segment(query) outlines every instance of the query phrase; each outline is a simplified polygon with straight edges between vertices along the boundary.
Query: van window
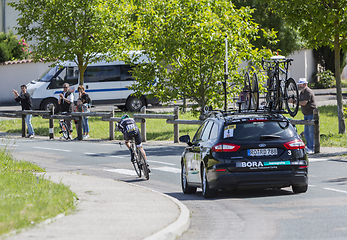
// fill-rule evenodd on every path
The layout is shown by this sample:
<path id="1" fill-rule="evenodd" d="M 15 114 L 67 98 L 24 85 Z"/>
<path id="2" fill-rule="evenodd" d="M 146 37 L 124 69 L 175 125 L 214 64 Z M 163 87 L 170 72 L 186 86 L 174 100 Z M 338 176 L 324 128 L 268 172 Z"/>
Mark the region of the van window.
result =
<path id="1" fill-rule="evenodd" d="M 131 72 L 133 68 L 132 66 L 128 65 L 122 65 L 121 68 L 121 81 L 133 81 L 134 79 L 131 74 Z"/>
<path id="2" fill-rule="evenodd" d="M 57 66 L 50 68 L 45 71 L 39 78 L 38 81 L 47 82 L 51 81 L 52 77 L 60 70 L 62 70 Z"/>
<path id="3" fill-rule="evenodd" d="M 48 87 L 48 89 L 51 89 L 62 88 L 63 84 L 65 83 L 69 83 L 70 86 L 78 83 L 78 68 L 76 67 L 67 67 L 63 69 L 62 69 L 56 73 Z"/>
<path id="4" fill-rule="evenodd" d="M 121 80 L 120 71 L 120 66 L 112 65 L 114 66 L 95 66 L 87 67 L 87 68 L 84 74 L 84 83 L 97 82 L 117 81 Z"/>

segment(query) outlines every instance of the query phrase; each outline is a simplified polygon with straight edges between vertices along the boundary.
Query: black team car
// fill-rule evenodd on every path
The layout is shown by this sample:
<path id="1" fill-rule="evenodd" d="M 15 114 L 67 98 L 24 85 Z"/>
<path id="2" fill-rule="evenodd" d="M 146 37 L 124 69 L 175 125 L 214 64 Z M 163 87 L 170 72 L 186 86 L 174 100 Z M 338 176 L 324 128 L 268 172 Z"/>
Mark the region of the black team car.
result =
<path id="1" fill-rule="evenodd" d="M 212 112 L 199 128 L 192 140 L 186 135 L 180 137 L 180 141 L 188 144 L 181 157 L 181 177 L 182 189 L 185 194 L 195 193 L 198 187 L 202 189 L 202 195 L 206 198 L 216 197 L 218 189 L 249 187 L 256 188 L 280 188 L 292 186 L 293 193 L 303 193 L 307 191 L 308 185 L 308 159 L 305 145 L 287 118 L 280 114 L 264 113 L 235 113 L 223 114 L 219 112 Z"/>

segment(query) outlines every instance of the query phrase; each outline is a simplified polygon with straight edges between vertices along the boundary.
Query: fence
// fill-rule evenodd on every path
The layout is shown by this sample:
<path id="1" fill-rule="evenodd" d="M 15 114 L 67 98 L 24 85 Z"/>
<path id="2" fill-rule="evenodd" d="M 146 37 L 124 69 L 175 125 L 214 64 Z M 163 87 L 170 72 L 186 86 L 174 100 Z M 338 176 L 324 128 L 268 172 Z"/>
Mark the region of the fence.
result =
<path id="1" fill-rule="evenodd" d="M 53 105 L 50 111 L 35 111 L 31 110 L 17 111 L 0 111 L 0 117 L 22 118 L 22 137 L 25 137 L 26 130 L 25 117 L 27 114 L 38 115 L 45 119 L 49 119 L 49 138 L 54 140 L 54 128 L 53 119 L 65 119 L 78 120 L 79 124 L 77 130 L 78 140 L 82 140 L 82 117 L 87 116 L 102 117 L 102 121 L 109 121 L 109 139 L 113 141 L 115 136 L 114 129 L 114 122 L 122 120 L 120 117 L 114 117 L 114 111 L 112 107 L 109 112 L 91 112 L 87 113 L 81 112 L 72 112 L 70 116 L 64 115 L 54 115 L 54 109 Z M 172 115 L 166 114 L 146 114 L 146 107 L 141 108 L 141 113 L 133 115 L 135 121 L 141 123 L 141 133 L 142 141 L 145 142 L 147 141 L 146 132 L 146 119 L 166 119 L 166 124 L 173 124 L 174 139 L 174 143 L 179 143 L 179 124 L 192 124 L 199 125 L 203 123 L 203 121 L 197 120 L 187 120 L 179 119 L 179 107 L 175 106 L 174 110 Z M 319 154 L 320 150 L 320 140 L 319 117 L 319 113 L 318 109 L 314 109 L 314 120 L 295 120 L 291 119 L 290 122 L 294 125 L 314 125 L 314 139 L 315 147 L 314 152 Z"/>

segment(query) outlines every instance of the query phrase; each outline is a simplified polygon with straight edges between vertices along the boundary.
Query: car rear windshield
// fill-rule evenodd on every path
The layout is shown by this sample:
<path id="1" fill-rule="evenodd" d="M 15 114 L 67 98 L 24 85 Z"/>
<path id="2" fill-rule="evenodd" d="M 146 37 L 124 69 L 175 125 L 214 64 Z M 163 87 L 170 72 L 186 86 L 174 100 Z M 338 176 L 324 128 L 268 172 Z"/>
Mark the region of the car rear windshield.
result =
<path id="1" fill-rule="evenodd" d="M 233 124 L 229 124 L 224 126 L 224 130 L 223 137 L 226 138 L 232 138 L 236 140 L 262 140 L 273 139 L 277 138 L 280 139 L 284 139 L 292 137 L 296 135 L 295 130 L 292 125 L 287 122 L 269 121 L 256 121 L 254 122 L 241 122 Z"/>

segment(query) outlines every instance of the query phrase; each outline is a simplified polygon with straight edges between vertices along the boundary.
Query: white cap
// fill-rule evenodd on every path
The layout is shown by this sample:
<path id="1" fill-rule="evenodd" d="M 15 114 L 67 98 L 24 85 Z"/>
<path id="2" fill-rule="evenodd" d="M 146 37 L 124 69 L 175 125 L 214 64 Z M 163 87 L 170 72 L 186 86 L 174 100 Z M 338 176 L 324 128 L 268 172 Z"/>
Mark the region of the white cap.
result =
<path id="1" fill-rule="evenodd" d="M 306 79 L 307 78 L 299 78 L 299 80 L 298 84 L 307 84 L 308 83 Z"/>

